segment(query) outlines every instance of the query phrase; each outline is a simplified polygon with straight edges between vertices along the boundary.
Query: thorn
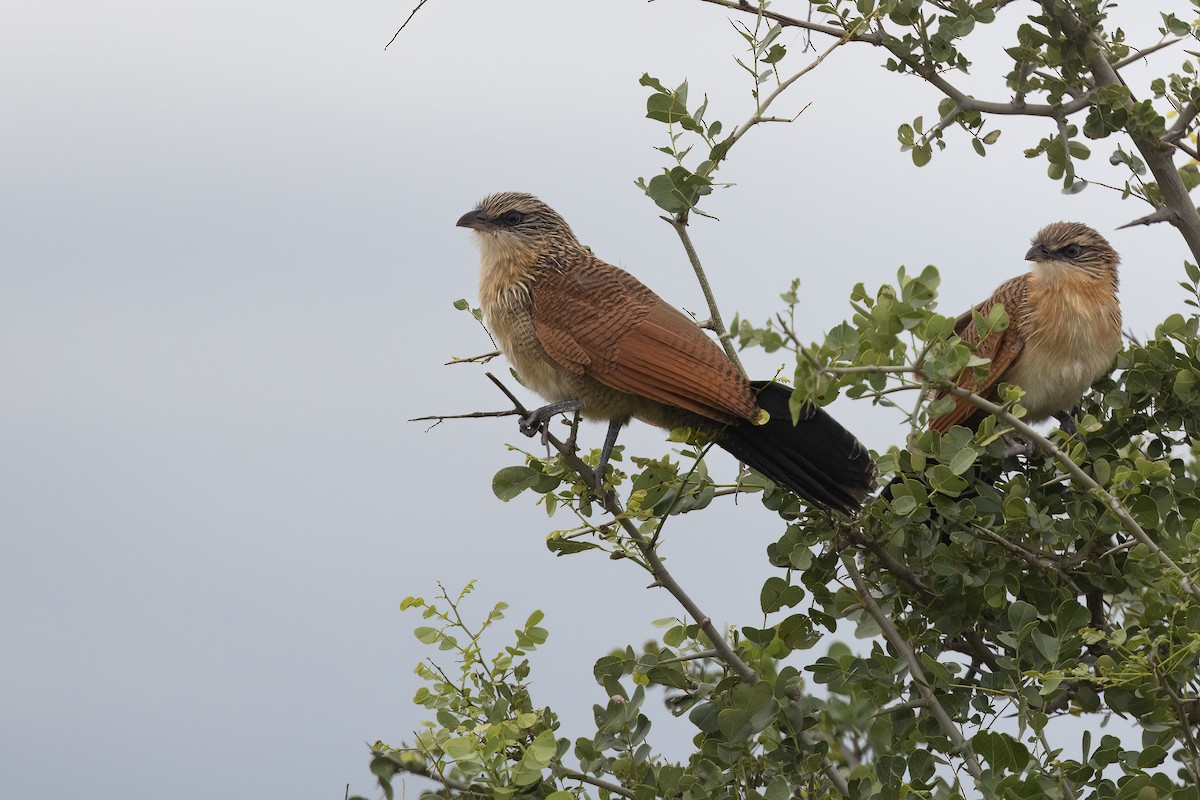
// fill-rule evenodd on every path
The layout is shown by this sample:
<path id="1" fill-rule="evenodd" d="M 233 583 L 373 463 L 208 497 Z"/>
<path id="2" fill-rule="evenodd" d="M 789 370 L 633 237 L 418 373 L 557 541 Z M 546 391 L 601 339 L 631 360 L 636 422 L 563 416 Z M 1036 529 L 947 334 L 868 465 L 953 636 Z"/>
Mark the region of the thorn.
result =
<path id="1" fill-rule="evenodd" d="M 1172 212 L 1165 206 L 1159 206 L 1155 211 L 1150 214 L 1134 220 L 1118 227 L 1117 230 L 1129 228 L 1141 225 L 1149 225 L 1161 222 L 1170 221 L 1173 216 Z"/>

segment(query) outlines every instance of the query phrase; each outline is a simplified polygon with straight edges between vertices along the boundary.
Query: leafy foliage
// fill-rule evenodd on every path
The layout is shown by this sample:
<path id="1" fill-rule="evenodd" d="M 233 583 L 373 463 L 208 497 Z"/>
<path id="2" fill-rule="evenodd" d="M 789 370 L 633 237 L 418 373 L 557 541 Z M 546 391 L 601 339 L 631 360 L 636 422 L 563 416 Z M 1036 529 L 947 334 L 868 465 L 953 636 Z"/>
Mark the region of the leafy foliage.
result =
<path id="1" fill-rule="evenodd" d="M 853 521 L 809 512 L 787 493 L 754 475 L 719 484 L 706 471 L 704 441 L 676 430 L 672 455 L 649 457 L 615 452 L 609 492 L 598 496 L 589 478 L 598 453 L 527 454 L 495 476 L 492 491 L 503 501 L 532 496 L 552 515 L 570 515 L 574 527 L 549 534 L 547 547 L 561 557 L 595 552 L 645 570 L 684 607 L 656 640 L 605 655 L 595 663 L 594 732 L 567 739 L 553 710 L 536 705 L 529 691 L 527 654 L 546 639 L 535 613 L 495 656 L 483 656 L 483 633 L 504 617 L 502 604 L 471 628 L 458 611 L 464 595 L 404 601 L 433 622 L 416 629 L 417 640 L 454 658 L 453 676 L 429 660 L 416 668 L 427 684 L 414 700 L 436 715 L 407 747 L 376 746 L 372 767 L 389 798 L 398 771 L 429 776 L 442 796 L 515 798 L 624 797 L 636 800 L 953 797 L 1018 798 L 1200 798 L 1200 467 L 1200 315 L 1170 315 L 1145 343 L 1132 342 L 1075 413 L 1076 433 L 1031 431 L 1022 421 L 1021 389 L 1007 385 L 980 429 L 927 430 L 953 399 L 936 397 L 962 369 L 987 365 L 937 308 L 938 271 L 932 266 L 883 286 L 853 288 L 849 318 L 816 343 L 802 343 L 793 323 L 798 282 L 781 295 L 785 310 L 761 325 L 735 317 L 728 334 L 738 346 L 794 353 L 796 402 L 826 403 L 841 395 L 896 410 L 907 423 L 908 439 L 876 457 L 891 485 Z M 886 52 L 886 69 L 928 82 L 944 94 L 934 126 L 917 117 L 899 127 L 898 140 L 918 168 L 929 162 L 951 126 L 964 130 L 981 156 L 1000 134 L 989 122 L 996 115 L 1023 114 L 1046 120 L 1047 134 L 1027 150 L 1068 193 L 1086 187 L 1075 166 L 1092 155 L 1086 140 L 1112 139 L 1109 164 L 1125 174 L 1124 193 L 1154 206 L 1147 223 L 1172 220 L 1200 262 L 1200 217 L 1188 194 L 1200 181 L 1193 155 L 1200 98 L 1194 53 L 1151 85 L 1152 97 L 1139 100 L 1119 76 L 1129 59 L 1196 36 L 1193 23 L 1162 13 L 1161 42 L 1136 48 L 1106 25 L 1107 4 L 1094 0 L 1040 0 L 1015 31 L 1004 101 L 981 101 L 957 89 L 948 77 L 970 70 L 962 41 L 1018 5 L 1000 0 L 814 0 L 805 19 L 734 0 L 709 0 L 750 21 L 736 23 L 756 111 L 732 130 L 708 118 L 708 102 L 692 103 L 686 81 L 673 89 L 646 74 L 647 116 L 667 127 L 669 167 L 638 185 L 679 227 L 717 187 L 715 175 L 747 132 L 764 121 L 777 98 L 835 47 L 866 44 Z M 667 521 L 748 490 L 780 516 L 757 623 L 718 631 L 669 574 L 658 555 Z M 657 755 L 646 700 L 656 686 L 668 711 L 694 726 L 693 753 L 678 764 Z M 792 73 L 780 32 L 790 26 L 831 38 L 831 49 Z M 1180 286 L 1189 307 L 1200 310 L 1200 268 L 1187 262 Z M 974 323 L 981 332 L 1006 328 L 1009 316 L 998 305 Z M 1093 732 L 1113 718 L 1140 738 Z M 864 641 L 854 648 L 836 640 L 849 630 Z"/>

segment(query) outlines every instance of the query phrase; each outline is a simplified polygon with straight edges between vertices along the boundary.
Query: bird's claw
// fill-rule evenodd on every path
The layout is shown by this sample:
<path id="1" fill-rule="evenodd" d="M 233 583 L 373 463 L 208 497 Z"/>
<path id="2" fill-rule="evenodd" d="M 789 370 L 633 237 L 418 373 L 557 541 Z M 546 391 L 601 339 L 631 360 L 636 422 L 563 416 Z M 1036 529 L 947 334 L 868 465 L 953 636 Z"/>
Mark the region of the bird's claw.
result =
<path id="1" fill-rule="evenodd" d="M 519 421 L 519 429 L 522 434 L 528 437 L 532 437 L 545 430 L 545 419 L 540 417 L 536 410 L 526 415 L 521 417 Z"/>

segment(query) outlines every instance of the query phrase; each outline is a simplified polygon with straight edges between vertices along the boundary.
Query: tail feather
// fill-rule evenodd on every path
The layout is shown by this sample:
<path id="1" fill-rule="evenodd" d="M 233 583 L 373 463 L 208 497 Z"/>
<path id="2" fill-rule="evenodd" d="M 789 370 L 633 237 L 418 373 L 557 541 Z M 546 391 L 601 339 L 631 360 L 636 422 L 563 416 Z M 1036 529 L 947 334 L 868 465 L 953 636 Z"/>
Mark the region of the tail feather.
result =
<path id="1" fill-rule="evenodd" d="M 810 405 L 805 407 L 797 424 L 793 426 L 789 404 L 792 389 L 777 383 L 760 381 L 751 383 L 758 395 L 758 404 L 772 416 L 765 425 L 759 426 L 744 423 L 726 428 L 716 443 L 746 464 L 811 503 L 848 513 L 857 511 L 875 486 L 875 468 L 865 447 L 849 432 L 821 408 Z"/>

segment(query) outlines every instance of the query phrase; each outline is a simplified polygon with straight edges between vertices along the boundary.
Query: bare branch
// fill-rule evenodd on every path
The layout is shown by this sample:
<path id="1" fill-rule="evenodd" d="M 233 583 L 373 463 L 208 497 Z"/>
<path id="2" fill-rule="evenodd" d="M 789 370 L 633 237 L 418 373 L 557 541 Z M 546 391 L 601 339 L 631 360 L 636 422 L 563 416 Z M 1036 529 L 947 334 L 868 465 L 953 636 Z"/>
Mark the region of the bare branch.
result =
<path id="1" fill-rule="evenodd" d="M 680 239 L 702 290 L 710 315 L 704 327 L 716 333 L 727 355 L 744 377 L 746 371 L 729 337 L 705 271 L 688 233 L 686 217 L 682 212 L 672 217 L 662 217 L 672 225 Z"/>
<path id="2" fill-rule="evenodd" d="M 1113 65 L 1114 69 L 1118 71 L 1133 63 L 1146 57 L 1156 52 L 1179 43 L 1183 39 L 1177 38 L 1161 42 L 1143 49 L 1137 50 L 1129 56 Z"/>
<path id="3" fill-rule="evenodd" d="M 703 651 L 660 661 L 656 662 L 657 665 L 680 663 L 696 660 L 712 659 L 719 656 L 719 652 L 713 649 Z"/>
<path id="4" fill-rule="evenodd" d="M 474 412 L 462 414 L 450 415 L 435 415 L 418 417 L 409 419 L 408 422 L 423 421 L 436 421 L 434 427 L 444 421 L 450 419 L 487 418 L 513 416 L 519 413 L 514 410 L 502 410 L 504 411 L 481 412 Z"/>

